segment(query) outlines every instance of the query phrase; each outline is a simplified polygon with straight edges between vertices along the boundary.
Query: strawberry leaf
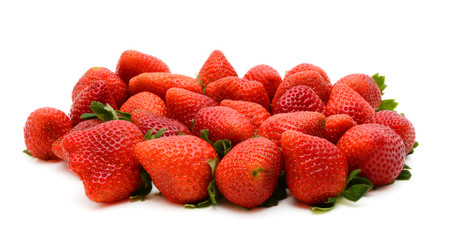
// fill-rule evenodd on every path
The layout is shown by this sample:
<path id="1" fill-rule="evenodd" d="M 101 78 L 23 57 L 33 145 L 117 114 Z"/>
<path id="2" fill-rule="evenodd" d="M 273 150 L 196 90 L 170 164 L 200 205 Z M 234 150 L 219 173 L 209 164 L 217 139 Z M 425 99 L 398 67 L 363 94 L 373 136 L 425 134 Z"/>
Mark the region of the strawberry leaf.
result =
<path id="1" fill-rule="evenodd" d="M 384 101 L 383 99 L 380 105 L 380 106 L 377 111 L 386 110 L 396 111 L 395 110 L 395 109 L 398 105 L 398 103 L 393 99 L 385 99 Z"/>
<path id="2" fill-rule="evenodd" d="M 287 187 L 286 180 L 286 176 L 284 170 L 283 170 L 279 177 L 277 185 L 274 191 L 269 199 L 268 199 L 260 206 L 264 207 L 268 207 L 277 206 L 279 201 L 284 199 L 287 198 L 287 190 L 286 192 Z"/>
<path id="3" fill-rule="evenodd" d="M 232 149 L 232 145 L 230 140 L 226 139 L 222 140 L 217 140 L 213 145 L 214 148 L 219 156 L 220 160 L 221 159 Z"/>
<path id="4" fill-rule="evenodd" d="M 340 198 L 341 197 L 330 197 L 326 202 L 319 204 L 318 204 L 311 206 L 311 210 L 316 213 L 322 211 L 328 211 L 334 208 L 335 204 Z"/>
<path id="5" fill-rule="evenodd" d="M 153 128 L 149 130 L 144 137 L 145 137 L 145 140 L 148 140 L 160 138 L 164 133 L 164 131 L 168 128 L 163 128 L 158 131 L 157 132 L 153 134 L 153 133 L 155 130 L 155 128 Z"/>
<path id="6" fill-rule="evenodd" d="M 416 149 L 419 145 L 419 144 L 416 140 L 415 142 L 412 149 L 410 151 L 407 155 L 413 154 L 415 150 L 415 147 Z"/>
<path id="7" fill-rule="evenodd" d="M 361 171 L 360 169 L 356 169 L 351 172 L 347 178 L 346 187 L 345 189 L 340 195 L 351 201 L 357 202 L 355 201 L 357 201 L 364 196 L 367 192 L 373 188 L 373 184 L 370 181 L 370 180 L 364 177 L 358 176 L 358 175 Z"/>
<path id="8" fill-rule="evenodd" d="M 130 199 L 134 201 L 139 200 L 143 201 L 143 199 L 144 201 L 150 192 L 151 192 L 152 188 L 152 181 L 148 173 L 143 169 L 141 169 L 141 171 L 140 175 L 143 182 L 139 188 L 130 196 Z"/>
<path id="9" fill-rule="evenodd" d="M 90 119 L 100 119 L 105 122 L 113 120 L 124 120 L 132 122 L 131 121 L 131 115 L 130 113 L 122 112 L 113 108 L 107 103 L 106 106 L 103 103 L 94 101 L 91 104 L 90 108 L 93 113 L 82 113 L 81 118 L 85 120 Z"/>
<path id="10" fill-rule="evenodd" d="M 33 157 L 30 152 L 26 149 L 22 151 L 24 152 L 22 153 L 24 153 L 29 156 Z"/>
<path id="11" fill-rule="evenodd" d="M 115 110 L 116 114 L 120 115 L 119 116 L 119 119 L 122 120 L 130 121 L 131 123 L 131 114 L 129 113 L 124 112 L 117 110 Z"/>
<path id="12" fill-rule="evenodd" d="M 387 85 L 385 83 L 385 76 L 380 76 L 379 73 L 377 73 L 372 76 L 372 79 L 374 79 L 382 94 L 383 96 L 384 92 L 382 92 L 386 89 Z"/>
<path id="13" fill-rule="evenodd" d="M 210 139 L 209 141 L 209 130 L 207 129 L 203 129 L 200 134 L 200 138 L 204 140 L 213 146 L 214 146 L 214 145 Z"/>
<path id="14" fill-rule="evenodd" d="M 395 179 L 398 180 L 409 180 L 412 176 L 411 172 L 409 170 L 403 169 L 402 171 L 401 169 L 400 175 Z"/>
<path id="15" fill-rule="evenodd" d="M 98 119 L 96 114 L 94 113 L 83 113 L 80 117 L 80 118 L 85 120 L 92 119 Z"/>
<path id="16" fill-rule="evenodd" d="M 178 131 L 178 135 L 187 135 L 187 134 L 181 131 Z"/>

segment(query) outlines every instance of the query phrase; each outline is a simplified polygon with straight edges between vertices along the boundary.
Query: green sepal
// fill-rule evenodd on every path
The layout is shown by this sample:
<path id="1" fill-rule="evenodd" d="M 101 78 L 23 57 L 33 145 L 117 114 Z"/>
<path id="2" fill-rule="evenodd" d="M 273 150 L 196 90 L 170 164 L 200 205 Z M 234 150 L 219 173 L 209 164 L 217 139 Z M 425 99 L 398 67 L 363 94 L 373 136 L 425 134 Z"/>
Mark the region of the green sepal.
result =
<path id="1" fill-rule="evenodd" d="M 85 120 L 90 119 L 96 119 L 96 118 L 100 119 L 105 122 L 113 120 L 124 120 L 132 122 L 131 121 L 131 115 L 130 113 L 122 112 L 113 108 L 107 103 L 106 106 L 103 103 L 94 101 L 91 104 L 90 108 L 93 113 L 83 113 L 80 117 Z"/>
<path id="2" fill-rule="evenodd" d="M 386 89 L 387 85 L 385 83 L 385 76 L 380 76 L 379 73 L 377 73 L 372 76 L 372 79 L 374 79 L 382 94 L 383 96 L 384 92 L 382 92 Z"/>
<path id="3" fill-rule="evenodd" d="M 287 190 L 286 192 L 287 187 L 286 180 L 286 176 L 284 170 L 283 170 L 279 176 L 277 185 L 274 191 L 269 199 L 268 199 L 260 206 L 264 207 L 268 207 L 277 206 L 279 201 L 284 199 L 287 198 Z"/>
<path id="4" fill-rule="evenodd" d="M 208 159 L 208 163 L 211 169 L 212 179 L 209 184 L 207 189 L 209 197 L 205 200 L 199 203 L 195 204 L 185 204 L 184 207 L 187 208 L 201 208 L 208 207 L 213 205 L 217 205 L 218 201 L 221 199 L 221 195 L 219 193 L 215 184 L 215 171 L 219 162 L 220 161 L 216 158 L 212 159 Z"/>
<path id="5" fill-rule="evenodd" d="M 413 154 L 415 150 L 419 145 L 419 144 L 416 140 L 415 142 L 412 149 L 410 151 L 407 155 Z"/>
<path id="6" fill-rule="evenodd" d="M 149 193 L 151 192 L 152 188 L 152 181 L 148 173 L 142 168 L 140 174 L 141 178 L 143 181 L 143 182 L 139 188 L 130 196 L 130 200 L 136 201 L 138 200 L 142 201 L 145 200 Z"/>
<path id="7" fill-rule="evenodd" d="M 328 211 L 334 208 L 335 204 L 340 198 L 341 197 L 329 197 L 327 201 L 323 203 L 310 206 L 310 207 L 313 212 Z"/>
<path id="8" fill-rule="evenodd" d="M 178 135 L 187 135 L 187 134 L 181 131 L 178 131 Z"/>
<path id="9" fill-rule="evenodd" d="M 404 163 L 403 169 L 412 169 L 412 168 L 405 164 Z"/>
<path id="10" fill-rule="evenodd" d="M 371 190 L 377 190 L 383 187 L 390 185 L 391 185 L 396 181 L 393 181 L 389 183 L 382 185 L 376 186 Z"/>
<path id="11" fill-rule="evenodd" d="M 204 140 L 213 146 L 214 146 L 213 142 L 210 140 L 209 139 L 209 130 L 207 129 L 203 129 L 200 134 L 200 138 Z"/>
<path id="12" fill-rule="evenodd" d="M 222 140 L 217 140 L 213 145 L 213 146 L 217 153 L 220 159 L 221 159 L 232 149 L 232 145 L 230 140 L 226 139 Z"/>
<path id="13" fill-rule="evenodd" d="M 153 134 L 153 133 L 155 130 L 155 128 L 153 128 L 147 132 L 145 136 L 145 140 L 148 140 L 160 138 L 164 133 L 164 131 L 168 128 L 163 128 L 158 131 L 157 132 Z"/>
<path id="14" fill-rule="evenodd" d="M 119 115 L 119 119 L 121 120 L 130 121 L 131 123 L 131 114 L 129 113 L 124 112 L 117 110 L 114 111 Z"/>
<path id="15" fill-rule="evenodd" d="M 190 130 L 192 131 L 194 124 L 194 120 L 193 118 L 190 122 Z"/>
<path id="16" fill-rule="evenodd" d="M 93 113 L 83 113 L 80 117 L 80 118 L 85 120 L 92 119 L 98 119 L 97 114 Z"/>
<path id="17" fill-rule="evenodd" d="M 199 76 L 198 74 L 196 78 L 199 83 L 199 84 L 202 89 L 202 93 L 205 94 L 206 87 L 203 88 L 203 82 L 200 77 L 200 75 Z"/>
<path id="18" fill-rule="evenodd" d="M 398 105 L 398 103 L 393 99 L 385 99 L 384 101 L 383 99 L 377 111 L 386 110 L 396 111 L 395 110 L 395 109 Z"/>
<path id="19" fill-rule="evenodd" d="M 31 153 L 26 149 L 22 151 L 22 152 L 31 157 L 33 157 Z"/>
<path id="20" fill-rule="evenodd" d="M 361 171 L 360 169 L 356 169 L 351 172 L 347 178 L 345 190 L 339 194 L 343 197 L 351 201 L 355 202 L 362 198 L 364 195 L 374 187 L 371 181 L 368 179 L 364 177 L 358 176 L 358 175 Z"/>
<path id="21" fill-rule="evenodd" d="M 399 175 L 396 179 L 397 180 L 409 180 L 412 176 L 411 172 L 408 170 L 404 169 L 403 171 L 402 169 Z"/>

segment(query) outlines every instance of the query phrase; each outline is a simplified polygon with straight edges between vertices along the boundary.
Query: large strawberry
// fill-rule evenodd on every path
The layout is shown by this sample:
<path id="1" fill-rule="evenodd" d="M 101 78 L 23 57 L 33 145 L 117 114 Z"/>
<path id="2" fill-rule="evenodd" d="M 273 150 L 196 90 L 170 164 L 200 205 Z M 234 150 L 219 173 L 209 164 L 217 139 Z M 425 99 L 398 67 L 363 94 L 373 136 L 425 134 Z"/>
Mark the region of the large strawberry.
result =
<path id="1" fill-rule="evenodd" d="M 209 56 L 203 65 L 198 74 L 198 78 L 202 85 L 202 88 L 204 88 L 210 83 L 225 77 L 232 76 L 238 76 L 236 72 L 232 66 L 228 61 L 224 55 L 220 50 L 214 50 Z"/>
<path id="2" fill-rule="evenodd" d="M 208 188 L 209 184 L 213 178 L 209 161 L 219 160 L 217 154 L 212 146 L 205 141 L 197 137 L 189 135 L 181 135 L 179 136 L 173 136 L 148 140 L 137 144 L 134 149 L 134 155 L 139 161 L 151 177 L 156 188 L 171 202 L 183 204 L 194 203 L 198 203 L 204 200 L 208 197 Z"/>
<path id="3" fill-rule="evenodd" d="M 24 130 L 24 138 L 27 151 L 34 157 L 44 160 L 58 159 L 51 149 L 53 143 L 68 132 L 69 132 L 72 127 L 70 119 L 63 111 L 50 107 L 44 107 L 42 108 L 38 108 L 29 115 L 25 123 Z"/>
<path id="4" fill-rule="evenodd" d="M 116 73 L 121 77 L 119 78 L 123 79 L 127 84 L 131 78 L 138 75 L 142 73 L 151 72 L 161 72 L 170 73 L 170 70 L 166 63 L 159 59 L 155 57 L 135 50 L 125 50 L 121 55 L 118 61 L 116 68 Z"/>
<path id="5" fill-rule="evenodd" d="M 331 143 L 336 144 L 338 141 L 346 131 L 353 127 L 357 125 L 357 123 L 349 116 L 345 114 L 337 114 L 339 115 L 334 115 L 328 116 L 326 119 L 325 130 L 325 139 L 326 139 L 331 142 Z"/>
<path id="6" fill-rule="evenodd" d="M 265 202 L 273 193 L 277 185 L 278 179 L 283 168 L 283 162 L 280 148 L 274 142 L 262 137 L 256 137 L 244 141 L 235 146 L 220 162 L 216 170 L 216 185 L 220 193 L 231 202 L 241 207 L 252 208 L 259 206 Z"/>
<path id="7" fill-rule="evenodd" d="M 272 110 L 273 114 L 282 113 L 294 112 L 301 111 L 312 111 L 324 113 L 325 106 L 323 102 L 320 98 L 309 86 L 300 85 L 291 88 L 282 95 L 276 103 L 272 103 Z"/>
<path id="8" fill-rule="evenodd" d="M 244 76 L 243 78 L 250 80 L 261 82 L 264 86 L 268 95 L 270 100 L 272 99 L 279 85 L 282 81 L 280 74 L 273 68 L 271 66 L 263 64 L 260 64 L 255 66 L 248 70 L 248 71 Z"/>
<path id="9" fill-rule="evenodd" d="M 321 68 L 312 64 L 307 63 L 303 63 L 294 67 L 285 74 L 284 79 L 286 79 L 290 76 L 299 72 L 312 71 L 314 71 L 318 73 L 329 83 L 331 83 L 329 78 L 325 71 Z"/>
<path id="10" fill-rule="evenodd" d="M 239 100 L 223 100 L 220 102 L 220 106 L 228 107 L 233 109 L 244 115 L 244 116 L 248 118 L 255 128 L 256 129 L 260 127 L 261 123 L 269 117 L 271 116 L 267 109 L 257 103 Z"/>
<path id="11" fill-rule="evenodd" d="M 130 113 L 132 113 L 134 110 L 139 109 L 152 112 L 159 115 L 164 116 L 166 115 L 166 111 L 167 111 L 166 105 L 162 99 L 158 96 L 157 95 L 150 92 L 145 91 L 134 95 L 127 99 L 127 101 L 120 107 L 120 111 Z"/>
<path id="12" fill-rule="evenodd" d="M 343 84 L 347 85 L 353 89 L 360 95 L 371 105 L 374 110 L 378 109 L 382 101 L 382 94 L 377 84 L 372 77 L 365 74 L 352 74 L 345 76 L 337 81 L 335 85 Z"/>
<path id="13" fill-rule="evenodd" d="M 185 134 L 191 134 L 187 126 L 184 125 L 180 122 L 176 120 L 147 111 L 140 109 L 136 109 L 138 110 L 133 111 L 131 115 L 131 121 L 140 128 L 143 134 L 146 134 L 153 129 L 153 132 L 150 134 L 155 134 L 161 130 L 165 130 L 162 136 L 166 137 L 169 136 L 178 135 L 180 131 Z"/>

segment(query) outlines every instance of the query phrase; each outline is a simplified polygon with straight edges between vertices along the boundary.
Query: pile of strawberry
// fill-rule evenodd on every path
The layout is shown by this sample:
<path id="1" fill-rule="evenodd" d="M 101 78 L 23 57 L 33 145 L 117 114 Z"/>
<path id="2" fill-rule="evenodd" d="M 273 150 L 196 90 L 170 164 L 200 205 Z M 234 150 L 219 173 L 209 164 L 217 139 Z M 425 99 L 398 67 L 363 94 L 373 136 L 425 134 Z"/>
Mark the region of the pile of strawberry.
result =
<path id="1" fill-rule="evenodd" d="M 156 57 L 133 50 L 127 50 L 120 56 L 115 72 L 102 67 L 90 68 L 76 83 L 72 92 L 72 104 L 69 115 L 60 110 L 49 107 L 39 108 L 29 115 L 24 128 L 25 152 L 39 159 L 61 159 L 67 162 L 69 169 L 82 180 L 87 197 L 92 201 L 104 203 L 128 199 L 145 199 L 153 184 L 168 201 L 191 207 L 202 207 L 217 204 L 225 199 L 234 204 L 246 208 L 277 205 L 278 200 L 286 198 L 288 189 L 293 197 L 317 210 L 331 209 L 341 196 L 355 202 L 372 189 L 411 178 L 405 159 L 417 145 L 414 127 L 406 117 L 394 110 L 397 104 L 393 99 L 381 100 L 385 87 L 383 75 L 350 74 L 332 84 L 324 70 L 311 64 L 299 64 L 286 73 L 283 79 L 277 71 L 268 65 L 256 65 L 241 78 L 219 49 L 212 52 L 198 73 L 197 79 L 184 75 L 171 73 L 168 66 Z"/>

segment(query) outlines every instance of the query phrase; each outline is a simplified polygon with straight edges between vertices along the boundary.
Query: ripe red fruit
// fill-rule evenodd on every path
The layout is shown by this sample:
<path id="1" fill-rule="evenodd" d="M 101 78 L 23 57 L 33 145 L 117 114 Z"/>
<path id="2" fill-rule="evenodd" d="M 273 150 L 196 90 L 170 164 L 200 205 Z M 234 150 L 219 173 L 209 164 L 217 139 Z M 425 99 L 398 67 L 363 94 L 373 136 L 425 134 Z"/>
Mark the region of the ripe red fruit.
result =
<path id="1" fill-rule="evenodd" d="M 370 76 L 363 74 L 350 74 L 338 80 L 335 85 L 341 84 L 345 84 L 353 89 L 360 95 L 371 105 L 374 110 L 378 109 L 382 101 L 382 95 L 380 90 L 376 82 Z"/>
<path id="2" fill-rule="evenodd" d="M 96 202 L 114 202 L 128 198 L 143 183 L 140 174 L 141 170 L 141 166 L 137 160 L 133 157 L 133 149 L 135 144 L 144 140 L 144 136 L 137 126 L 130 122 L 121 120 L 114 120 L 99 124 L 91 128 L 81 131 L 69 134 L 64 137 L 61 144 L 66 155 L 68 164 L 70 170 L 80 177 L 83 182 L 86 194 L 89 199 Z"/>
<path id="3" fill-rule="evenodd" d="M 282 81 L 282 79 L 280 75 L 275 69 L 268 65 L 262 64 L 255 66 L 248 70 L 248 71 L 244 76 L 243 78 L 246 79 L 250 80 L 257 81 L 263 84 L 270 100 L 272 99 L 279 85 Z"/>
<path id="4" fill-rule="evenodd" d="M 128 84 L 129 80 L 133 77 L 138 75 L 142 73 L 157 72 L 161 72 L 170 73 L 170 70 L 166 63 L 159 59 L 155 57 L 135 50 L 125 50 L 121 55 L 117 64 L 116 68 L 116 72 L 120 77 L 122 79 Z"/>
<path id="5" fill-rule="evenodd" d="M 405 145 L 405 154 L 408 154 L 412 149 L 415 142 L 415 131 L 414 127 L 410 121 L 403 115 L 393 111 L 386 110 L 382 110 L 377 112 L 368 119 L 367 123 L 375 123 L 390 127 L 392 129 L 401 137 Z"/>
<path id="6" fill-rule="evenodd" d="M 121 106 L 125 102 L 127 98 L 127 84 L 115 73 L 106 68 L 102 67 L 93 67 L 86 71 L 86 72 L 78 81 L 74 87 L 72 93 L 72 101 L 74 101 L 77 97 L 83 90 L 94 82 L 100 80 L 104 81 L 108 85 L 108 89 L 110 90 L 113 97 L 117 105 L 117 106 Z"/>
<path id="7" fill-rule="evenodd" d="M 199 72 L 198 77 L 202 84 L 202 88 L 205 88 L 208 84 L 225 77 L 234 76 L 238 76 L 236 72 L 232 66 L 228 61 L 224 55 L 220 50 L 214 50 L 209 56 L 203 65 Z"/>
<path id="8" fill-rule="evenodd" d="M 282 95 L 277 102 L 272 104 L 272 110 L 273 114 L 282 113 L 294 112 L 301 111 L 311 111 L 323 113 L 325 108 L 325 106 L 323 102 L 320 98 L 309 86 L 300 85 L 291 88 Z"/>
<path id="9" fill-rule="evenodd" d="M 325 71 L 321 68 L 317 66 L 307 63 L 303 63 L 294 67 L 290 70 L 288 71 L 284 77 L 284 79 L 286 79 L 290 76 L 299 72 L 312 71 L 314 71 L 318 73 L 329 83 L 331 83 L 331 82 L 328 76 Z"/>
<path id="10" fill-rule="evenodd" d="M 244 141 L 235 146 L 219 163 L 216 170 L 216 185 L 220 193 L 229 201 L 241 207 L 252 208 L 259 206 L 265 202 L 273 193 L 277 185 L 278 179 L 283 168 L 283 163 L 281 151 L 279 147 L 271 141 L 262 137 L 256 137 Z"/>
<path id="11" fill-rule="evenodd" d="M 181 88 L 170 88 L 166 93 L 167 117 L 178 120 L 183 124 L 189 128 L 191 127 L 191 122 L 195 116 L 202 108 L 206 107 L 217 106 L 217 102 L 205 95 L 186 90 Z"/>
<path id="12" fill-rule="evenodd" d="M 182 135 L 148 140 L 137 144 L 134 149 L 134 155 L 149 174 L 154 184 L 162 194 L 165 197 L 171 202 L 183 204 L 200 202 L 208 197 L 208 186 L 212 178 L 211 166 L 207 162 L 213 159 L 218 159 L 217 154 L 212 146 L 205 141 L 197 137 L 189 135 Z"/>
<path id="13" fill-rule="evenodd" d="M 184 125 L 180 122 L 176 120 L 147 111 L 140 109 L 136 109 L 138 110 L 133 111 L 131 115 L 131 121 L 136 125 L 137 125 L 144 135 L 148 133 L 152 129 L 154 129 L 154 133 L 163 129 L 166 128 L 162 136 L 166 137 L 169 136 L 179 135 L 179 131 L 185 134 L 191 134 L 187 126 Z"/>
<path id="14" fill-rule="evenodd" d="M 331 142 L 331 143 L 336 144 L 338 141 L 346 131 L 353 127 L 357 125 L 357 123 L 349 116 L 345 114 L 337 114 L 339 115 L 334 115 L 328 116 L 326 119 L 325 130 L 325 139 L 326 139 Z"/>
<path id="15" fill-rule="evenodd" d="M 348 170 L 348 165 L 345 157 L 339 149 L 333 144 L 322 138 L 312 136 L 295 131 L 287 131 L 282 134 L 281 141 L 281 146 L 285 164 L 286 182 L 289 190 L 296 199 L 311 205 L 323 203 L 327 201 L 329 197 L 336 197 L 345 189 Z"/>
<path id="16" fill-rule="evenodd" d="M 267 111 L 267 109 L 260 105 L 256 103 L 246 101 L 236 100 L 223 100 L 220 102 L 220 106 L 228 107 L 233 109 L 244 115 L 247 119 L 249 119 L 255 128 L 256 129 L 260 127 L 261 123 L 269 117 L 272 115 Z"/>
<path id="17" fill-rule="evenodd" d="M 128 92 L 130 97 L 140 92 L 147 91 L 151 92 L 157 95 L 165 101 L 166 93 L 170 88 L 176 87 L 181 88 L 197 93 L 202 94 L 202 89 L 197 80 L 191 77 L 179 74 L 163 73 L 143 73 L 131 79 L 128 86 Z"/>
<path id="18" fill-rule="evenodd" d="M 72 127 L 70 119 L 63 111 L 50 107 L 44 107 L 34 110 L 28 117 L 24 127 L 24 138 L 26 147 L 28 151 L 33 157 L 44 160 L 58 159 L 58 157 L 52 152 L 51 147 L 54 141 L 55 141 L 67 133 Z"/>
<path id="19" fill-rule="evenodd" d="M 282 133 L 288 130 L 292 130 L 299 131 L 311 135 L 320 137 L 324 137 L 325 131 L 325 122 L 326 118 L 322 113 L 314 112 L 294 112 L 288 113 L 277 114 L 270 117 L 265 120 L 257 130 L 257 135 L 268 138 L 273 141 L 280 147 L 280 140 Z"/>
<path id="20" fill-rule="evenodd" d="M 405 146 L 401 138 L 395 131 L 388 127 L 377 124 L 362 124 L 349 129 L 341 138 L 338 142 L 337 145 L 347 158 L 350 170 L 361 169 L 361 175 L 366 177 L 372 182 L 374 186 L 379 186 L 391 183 L 398 177 L 404 165 L 405 159 Z"/>
<path id="21" fill-rule="evenodd" d="M 196 136 L 201 137 L 201 130 L 208 129 L 209 131 L 209 139 L 213 142 L 222 139 L 226 139 L 230 140 L 233 146 L 240 142 L 250 138 L 254 135 L 255 130 L 252 124 L 244 115 L 233 109 L 221 106 L 217 106 L 213 107 L 208 107 L 201 109 L 195 117 L 192 132 Z"/>
<path id="22" fill-rule="evenodd" d="M 139 109 L 152 112 L 158 115 L 165 116 L 167 110 L 166 105 L 162 99 L 158 96 L 157 95 L 150 92 L 145 91 L 134 95 L 127 99 L 127 101 L 120 107 L 120 111 L 128 113 L 132 113 L 134 110 Z"/>

